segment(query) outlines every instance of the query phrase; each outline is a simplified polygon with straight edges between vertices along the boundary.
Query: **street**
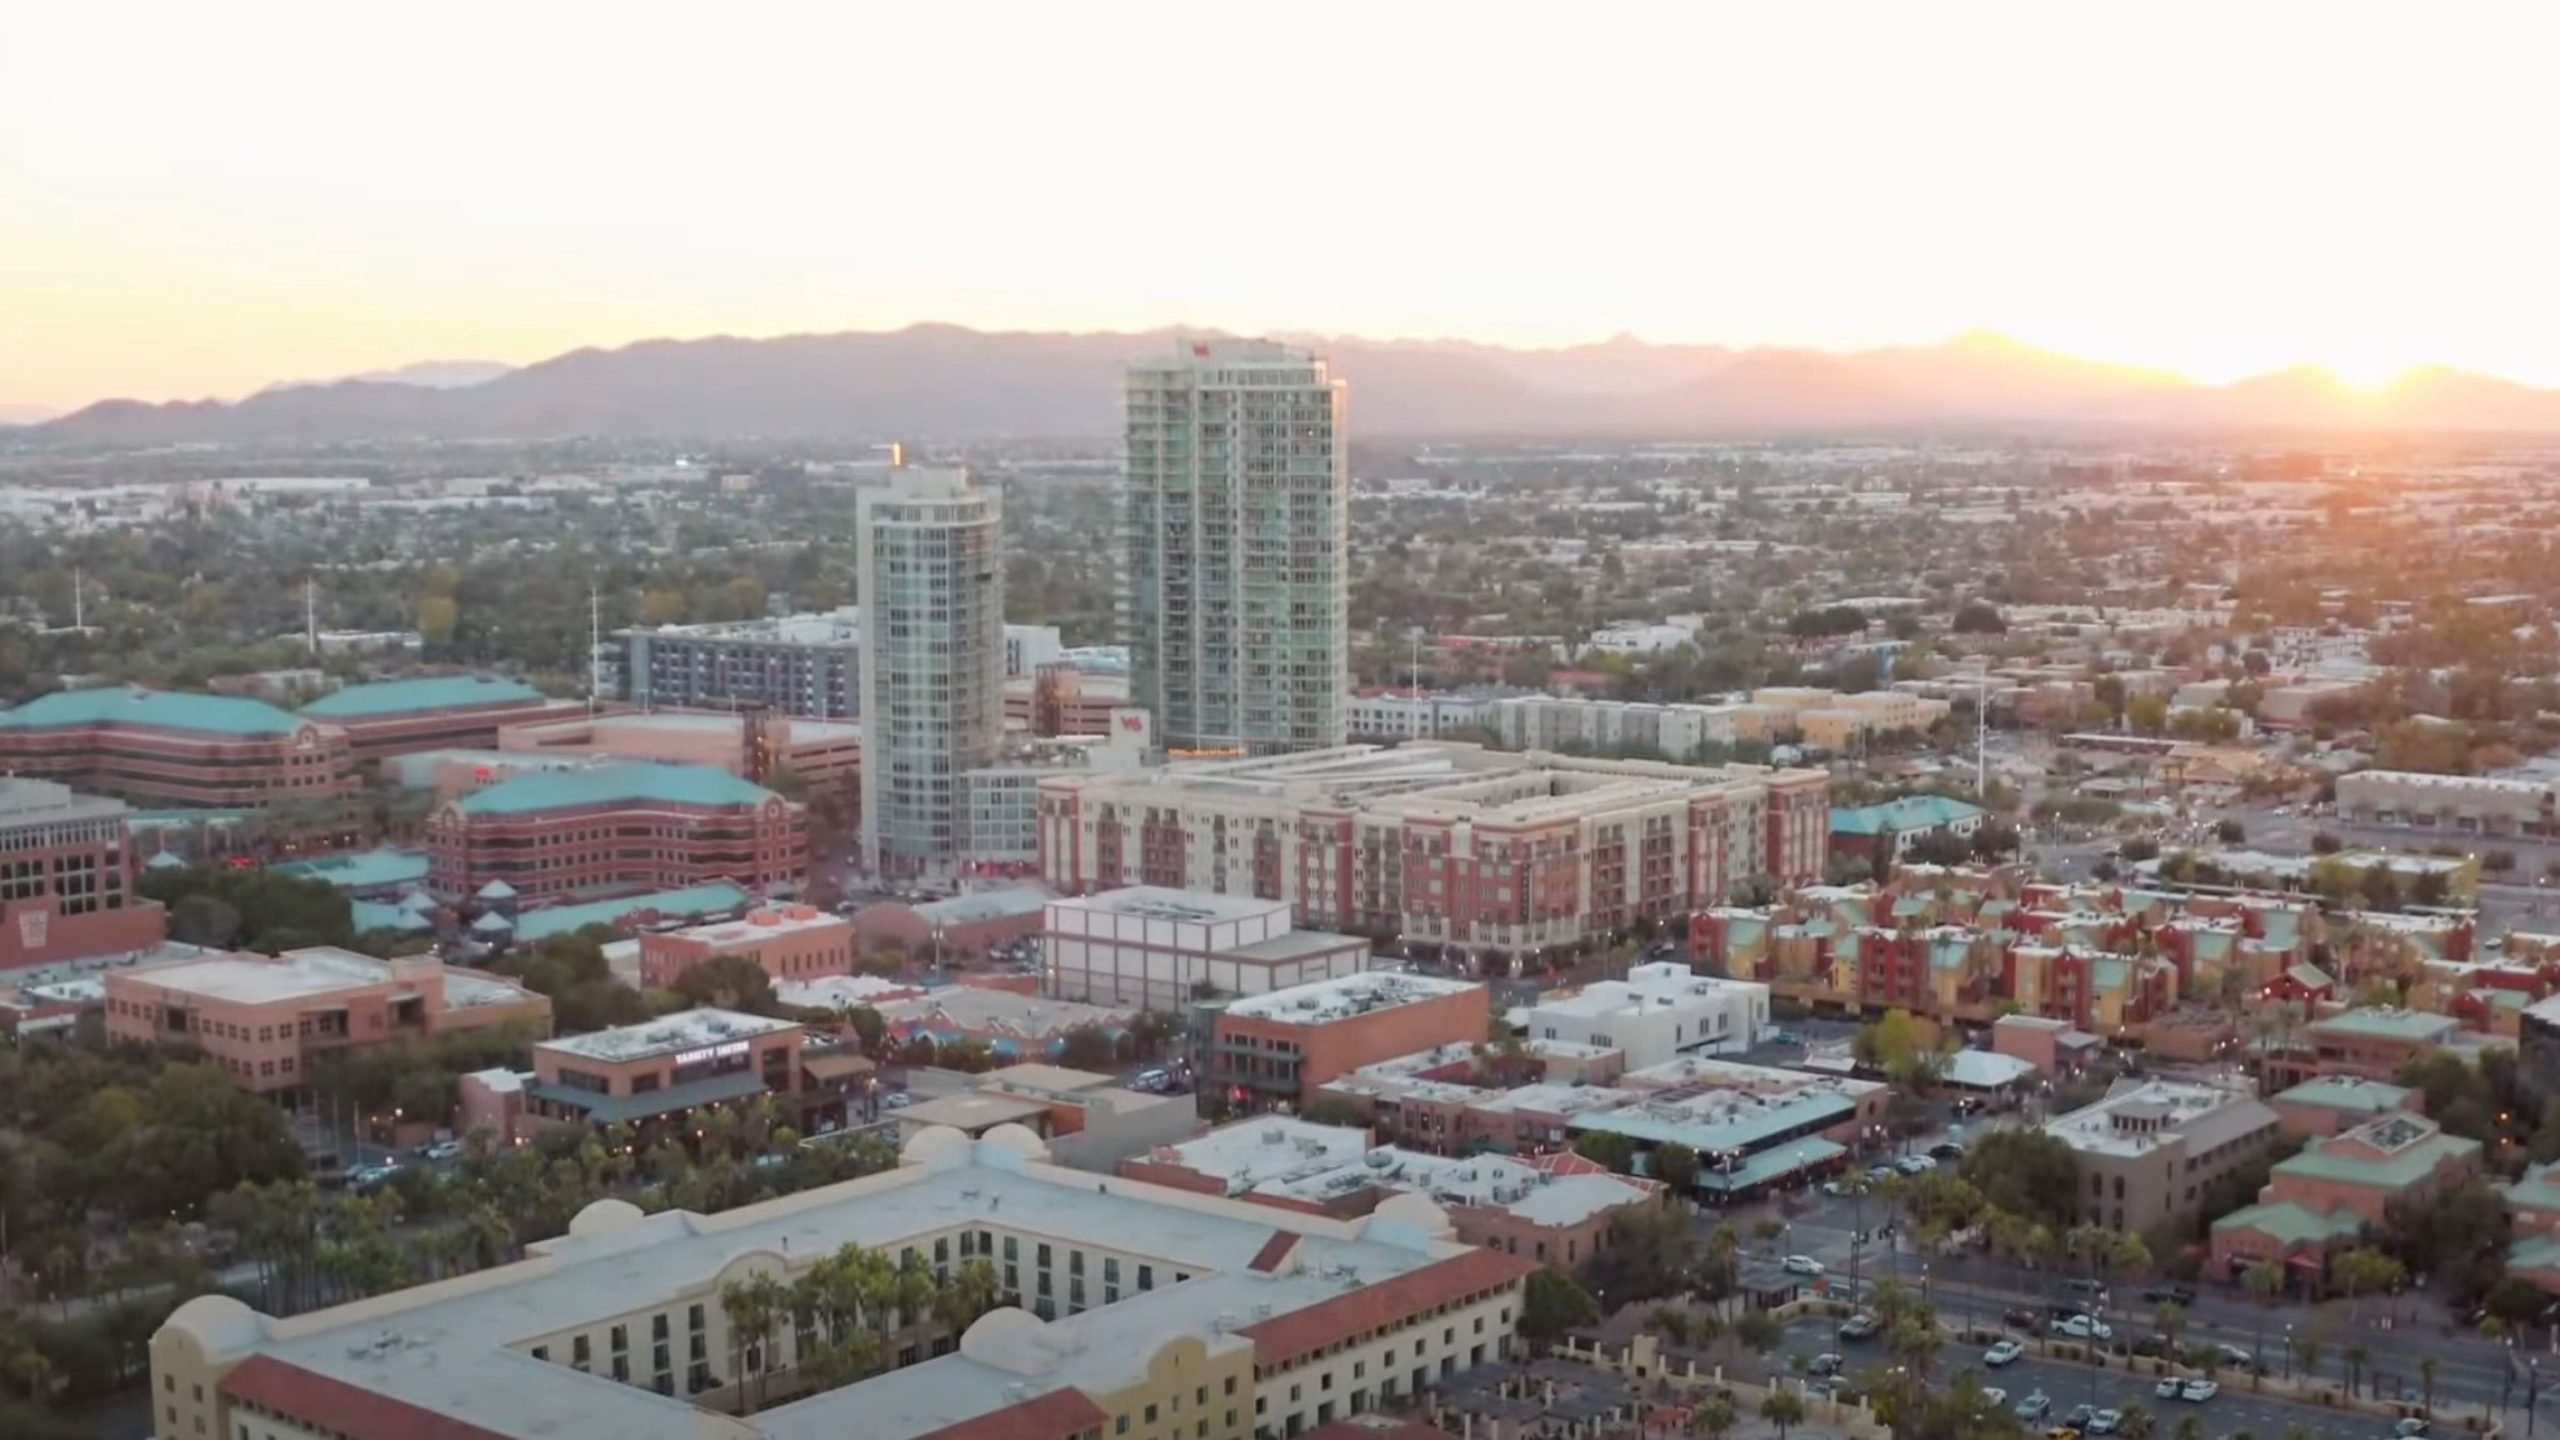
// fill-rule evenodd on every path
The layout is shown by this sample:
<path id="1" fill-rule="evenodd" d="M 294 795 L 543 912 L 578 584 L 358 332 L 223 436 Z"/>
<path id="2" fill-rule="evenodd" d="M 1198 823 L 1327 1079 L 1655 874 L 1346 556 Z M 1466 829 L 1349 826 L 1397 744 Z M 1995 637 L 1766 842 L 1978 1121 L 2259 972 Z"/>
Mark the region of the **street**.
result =
<path id="1" fill-rule="evenodd" d="M 1825 1263 L 1834 1292 L 1846 1287 L 1854 1270 L 1860 1289 L 1888 1276 L 1921 1293 L 1950 1325 L 1996 1323 L 2001 1312 L 2017 1306 L 2041 1310 L 2068 1297 L 2059 1284 L 2071 1271 L 2029 1271 L 2003 1260 L 1969 1254 L 1924 1257 L 1890 1239 L 1860 1247 L 1852 1238 L 1861 1225 L 1880 1223 L 1887 1207 L 1871 1197 L 1829 1197 L 1816 1190 L 1805 1213 L 1789 1219 L 1777 1252 L 1807 1254 Z M 2416 1396 L 2422 1389 L 2418 1360 L 2431 1356 L 2436 1362 L 2435 1393 L 2439 1403 L 2522 1404 L 2529 1382 L 2525 1355 L 2466 1332 L 2447 1334 L 2440 1318 L 2381 1328 L 2392 1304 L 2368 1301 L 2355 1329 L 2340 1306 L 2318 1311 L 2329 1328 L 2322 1346 L 2320 1370 L 2332 1380 L 2343 1380 L 2346 1352 L 2358 1342 L 2368 1351 L 2366 1375 L 2376 1394 Z M 2296 1305 L 2264 1306 L 2227 1288 L 2204 1285 L 2186 1309 L 2185 1341 L 2228 1343 L 2260 1357 L 2271 1374 L 2289 1372 L 2289 1338 L 2313 1323 L 2314 1310 Z M 2149 1335 L 2157 1307 L 2138 1298 L 2146 1281 L 2128 1280 L 2119 1285 L 2105 1314 L 2123 1342 Z M 2560 1376 L 2560 1356 L 2544 1355 L 2543 1371 Z M 2404 1312 L 2424 1306 L 2440 1317 L 2431 1302 L 2401 1301 Z"/>

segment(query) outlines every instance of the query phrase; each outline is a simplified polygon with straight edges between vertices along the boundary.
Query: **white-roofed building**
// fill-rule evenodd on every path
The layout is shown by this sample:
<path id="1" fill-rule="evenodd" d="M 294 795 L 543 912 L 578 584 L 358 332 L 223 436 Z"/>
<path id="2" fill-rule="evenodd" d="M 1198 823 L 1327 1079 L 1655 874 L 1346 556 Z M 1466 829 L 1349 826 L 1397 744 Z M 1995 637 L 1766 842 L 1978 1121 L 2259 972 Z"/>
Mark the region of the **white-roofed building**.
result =
<path id="1" fill-rule="evenodd" d="M 1625 981 L 1598 981 L 1576 994 L 1547 1000 L 1530 1007 L 1528 1036 L 1620 1049 L 1632 1070 L 1657 1065 L 1682 1054 L 1740 1052 L 1751 1047 L 1768 1022 L 1769 990 L 1767 984 L 1697 975 L 1683 962 L 1670 961 L 1632 966 Z"/>

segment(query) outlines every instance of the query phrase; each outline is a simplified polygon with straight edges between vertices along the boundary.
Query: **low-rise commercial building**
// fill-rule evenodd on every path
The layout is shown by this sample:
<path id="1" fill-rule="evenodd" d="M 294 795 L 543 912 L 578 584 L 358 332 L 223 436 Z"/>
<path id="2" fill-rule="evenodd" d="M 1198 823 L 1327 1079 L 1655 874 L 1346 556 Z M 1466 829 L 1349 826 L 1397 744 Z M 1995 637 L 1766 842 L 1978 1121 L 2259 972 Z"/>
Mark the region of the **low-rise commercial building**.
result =
<path id="1" fill-rule="evenodd" d="M 2339 777 L 2335 785 L 2338 816 L 2354 823 L 2438 830 L 2454 833 L 2537 837 L 2560 833 L 2560 789 L 2545 781 L 2365 769 Z"/>
<path id="2" fill-rule="evenodd" d="M 795 1098 L 801 1090 L 800 1060 L 806 1032 L 797 1022 L 710 1008 L 677 1012 L 645 1023 L 556 1038 L 534 1047 L 534 1079 L 527 1089 L 527 1112 L 542 1120 L 578 1126 L 645 1122 L 682 1114 L 694 1107 L 739 1101 L 766 1094 Z"/>
<path id="3" fill-rule="evenodd" d="M 896 1171 L 713 1216 L 643 1213 L 619 1199 L 597 1202 L 521 1262 L 281 1322 L 226 1297 L 202 1297 L 177 1310 L 150 1343 L 155 1427 L 170 1435 L 434 1435 L 466 1440 L 529 1435 L 575 1440 L 688 1435 L 726 1440 L 810 1440 L 853 1433 L 916 1440 L 1098 1440 L 1105 1436 L 1223 1440 L 1296 1433 L 1392 1405 L 1457 1372 L 1508 1357 L 1532 1260 L 1461 1243 L 1448 1212 L 1421 1195 L 1395 1196 L 1364 1218 L 1338 1221 L 1059 1167 L 1024 1129 L 1002 1126 L 980 1140 L 936 1128 L 910 1139 Z M 945 1283 L 973 1259 L 997 1268 L 1002 1306 L 956 1333 L 921 1315 L 892 1326 L 881 1373 L 815 1394 L 805 1371 L 817 1340 L 786 1324 L 758 1336 L 733 1332 L 721 1285 L 765 1276 L 785 1285 L 849 1245 L 899 1264 L 911 1257 Z"/>
<path id="4" fill-rule="evenodd" d="M 1827 853 L 1827 772 L 1603 760 L 1435 741 L 1223 760 L 1189 761 L 1138 774 L 1059 777 L 1041 782 L 1041 874 L 1059 893 L 1082 894 L 1142 884 L 1287 901 L 1298 924 L 1466 953 L 1525 953 L 1597 943 L 1640 921 L 1668 921 L 1724 899 L 1736 881 L 1807 884 L 1821 876 Z"/>
<path id="5" fill-rule="evenodd" d="M 1058 1164 L 1110 1174 L 1130 1160 L 1186 1138 L 1198 1125 L 1189 1096 L 1143 1093 L 1116 1084 L 1112 1076 L 1042 1063 L 1019 1063 L 970 1077 L 967 1090 L 920 1100 L 893 1113 L 899 1134 L 908 1137 L 934 1125 L 948 1126 L 977 1138 L 1004 1124 L 1022 1125 L 1039 1137 Z"/>
<path id="6" fill-rule="evenodd" d="M 1840 855 L 1855 855 L 1868 861 L 1873 875 L 1882 878 L 1924 841 L 1939 836 L 1969 841 L 1989 817 L 1987 811 L 1972 803 L 1940 795 L 1917 795 L 1870 806 L 1831 809 L 1829 816 L 1831 850 Z"/>
<path id="7" fill-rule="evenodd" d="M 498 880 L 525 899 L 628 890 L 689 887 L 720 880 L 765 893 L 802 884 L 809 866 L 807 822 L 803 807 L 733 775 L 706 767 L 634 763 L 520 776 L 444 803 L 428 819 L 429 886 L 439 899 L 459 902 Z"/>
<path id="8" fill-rule="evenodd" d="M 1047 992 L 1062 998 L 1173 1011 L 1206 992 L 1234 996 L 1250 996 L 1361 973 L 1367 966 L 1371 944 L 1360 938 L 1295 928 L 1286 902 L 1135 885 L 1089 896 L 1049 900 L 1041 936 Z"/>
<path id="9" fill-rule="evenodd" d="M 2317 1137 L 2337 1135 L 2394 1112 L 2414 1112 L 2419 1108 L 2420 1092 L 2400 1086 L 2354 1076 L 2309 1080 L 2268 1097 L 2287 1133 Z"/>
<path id="10" fill-rule="evenodd" d="M 2340 1077 L 2376 1081 L 2393 1081 L 2409 1063 L 2455 1043 L 2463 1027 L 2456 1017 L 2388 1007 L 2366 1007 L 2346 1011 L 2310 1022 L 2266 1048 L 2262 1063 L 2265 1085 L 2279 1091 L 2315 1078 Z"/>
<path id="11" fill-rule="evenodd" d="M 643 934 L 638 939 L 638 984 L 644 988 L 664 988 L 686 970 L 717 955 L 749 958 L 775 980 L 807 980 L 851 972 L 855 959 L 853 922 L 808 906 L 788 905 L 757 909 L 734 922 Z"/>
<path id="12" fill-rule="evenodd" d="M 223 808 L 258 807 L 283 799 L 310 800 L 341 796 L 355 787 L 347 735 L 341 728 L 291 714 L 264 702 L 236 697 L 153 691 L 121 686 L 56 692 L 0 712 L 0 773 L 55 780 L 78 789 L 150 805 Z"/>
<path id="13" fill-rule="evenodd" d="M 1304 1108 L 1326 1083 L 1367 1064 L 1448 1044 L 1474 1044 L 1486 1039 L 1491 1021 L 1490 992 L 1483 984 L 1401 973 L 1370 972 L 1288 988 L 1235 1001 L 1216 1011 L 1209 1042 L 1193 1063 L 1200 1087 L 1243 1109 Z"/>
<path id="14" fill-rule="evenodd" d="M 2082 1221 L 2129 1234 L 2142 1234 L 2159 1225 L 2194 1214 L 2217 1180 L 2265 1156 L 2282 1128 L 2277 1112 L 2247 1092 L 2206 1084 L 2156 1080 L 2122 1080 L 2098 1102 L 2048 1121 L 2042 1129 L 2072 1148 L 2081 1179 L 2077 1210 Z"/>
<path id="15" fill-rule="evenodd" d="M 1000 1060 L 1052 1060 L 1062 1057 L 1067 1037 L 1078 1030 L 1096 1030 L 1116 1041 L 1136 1016 L 1135 1008 L 1091 1005 L 980 985 L 964 984 L 936 988 L 917 998 L 887 1002 L 876 1006 L 892 1041 L 902 1045 L 924 1040 L 939 1048 L 963 1042 L 981 1044 Z"/>
<path id="16" fill-rule="evenodd" d="M 1632 966 L 1625 979 L 1596 981 L 1578 993 L 1546 998 L 1530 1008 L 1526 1026 L 1529 1036 L 1621 1050 L 1631 1070 L 1660 1064 L 1687 1053 L 1720 1054 L 1748 1050 L 1768 1026 L 1770 992 L 1765 984 L 1698 975 L 1685 962 L 1667 961 Z"/>
<path id="17" fill-rule="evenodd" d="M 276 956 L 218 953 L 168 964 L 103 971 L 106 1034 L 111 1044 L 145 1047 L 177 1042 L 200 1050 L 245 1088 L 289 1099 L 304 1094 L 320 1056 L 337 1051 L 494 1025 L 521 1024 L 547 1034 L 552 1013 L 548 998 L 483 972 L 449 968 L 431 956 L 383 960 L 334 947 L 314 947 Z"/>

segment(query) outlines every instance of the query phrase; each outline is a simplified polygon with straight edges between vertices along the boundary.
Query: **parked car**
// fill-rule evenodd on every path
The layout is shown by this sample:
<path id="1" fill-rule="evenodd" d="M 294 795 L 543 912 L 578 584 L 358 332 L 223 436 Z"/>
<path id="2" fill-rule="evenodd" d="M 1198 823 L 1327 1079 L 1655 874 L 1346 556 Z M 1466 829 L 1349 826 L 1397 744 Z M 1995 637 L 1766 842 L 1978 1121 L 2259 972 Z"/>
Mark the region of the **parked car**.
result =
<path id="1" fill-rule="evenodd" d="M 2042 1321 L 2043 1317 L 2031 1307 L 2010 1307 L 2003 1312 L 2003 1322 L 2013 1327 L 2028 1329 L 2035 1329 Z"/>
<path id="2" fill-rule="evenodd" d="M 2073 1428 L 2085 1430 L 2097 1412 L 2094 1406 L 2089 1404 L 2081 1404 L 2074 1407 L 2067 1415 L 2063 1423 Z"/>
<path id="3" fill-rule="evenodd" d="M 2122 1414 L 2114 1409 L 2100 1409 L 2093 1414 L 2084 1428 L 2088 1435 L 2113 1435 L 2122 1423 Z"/>
<path id="4" fill-rule="evenodd" d="M 904 1109 L 912 1103 L 912 1097 L 905 1091 L 895 1091 L 885 1096 L 881 1102 L 884 1108 L 891 1109 Z"/>
<path id="5" fill-rule="evenodd" d="M 1810 1373 L 1817 1376 L 1834 1376 L 1841 1374 L 1845 1364 L 1844 1356 L 1834 1353 L 1824 1353 L 1814 1357 L 1808 1367 Z"/>
<path id="6" fill-rule="evenodd" d="M 429 1143 L 417 1151 L 421 1157 L 431 1162 L 442 1162 L 459 1158 L 464 1152 L 463 1142 L 455 1139 L 445 1139 Z"/>
<path id="7" fill-rule="evenodd" d="M 349 1172 L 348 1182 L 352 1188 L 359 1190 L 371 1190 L 390 1182 L 398 1174 L 399 1166 L 395 1160 L 387 1160 L 380 1163 L 359 1167 Z"/>
<path id="8" fill-rule="evenodd" d="M 2156 1397 L 2164 1399 L 2179 1398 L 2183 1382 L 2178 1376 L 2164 1376 L 2156 1382 L 2154 1392 Z"/>
<path id="9" fill-rule="evenodd" d="M 1787 1045 L 1796 1045 L 1805 1043 L 1804 1037 L 1791 1029 L 1782 1028 L 1771 1032 L 1768 1038 L 1772 1043 Z"/>
<path id="10" fill-rule="evenodd" d="M 2106 1286 L 2097 1280 L 2084 1277 L 2076 1277 L 2064 1280 L 2064 1289 L 2092 1297 L 2103 1304 L 2109 1298 L 2109 1292 Z"/>
<path id="11" fill-rule="evenodd" d="M 1908 1155 L 1895 1162 L 1898 1169 L 1905 1175 L 1916 1176 L 1934 1170 L 1938 1163 L 1926 1155 Z"/>
<path id="12" fill-rule="evenodd" d="M 1978 1392 L 1984 1406 L 1996 1408 L 2005 1406 L 2008 1401 L 2008 1394 L 2004 1388 L 1993 1386 L 1982 1386 Z"/>
<path id="13" fill-rule="evenodd" d="M 2016 1362 L 2023 1355 L 2023 1348 L 2016 1340 L 2004 1339 L 1993 1343 L 1984 1353 L 1984 1365 L 1992 1367 L 2001 1367 Z"/>
<path id="14" fill-rule="evenodd" d="M 2031 1392 L 2017 1404 L 2013 1413 L 2022 1421 L 2033 1421 L 2047 1414 L 2051 1408 L 2051 1399 L 2040 1390 Z"/>
<path id="15" fill-rule="evenodd" d="M 2180 1388 L 2178 1398 L 2191 1403 L 2202 1403 L 2213 1399 L 2219 1392 L 2218 1382 L 2207 1378 L 2198 1377 L 2186 1380 Z"/>
<path id="16" fill-rule="evenodd" d="M 2430 1425 L 2428 1420 L 2416 1417 L 2407 1417 L 2396 1422 L 2389 1433 L 2393 1440 L 2417 1440 L 2430 1434 Z"/>
<path id="17" fill-rule="evenodd" d="M 1960 1144 L 1950 1141 L 1931 1146 L 1927 1152 L 1930 1157 L 1938 1161 L 1951 1163 L 1961 1161 L 1965 1153 L 1964 1149 Z"/>
<path id="18" fill-rule="evenodd" d="M 2112 1328 L 2094 1317 L 2084 1314 L 2051 1321 L 2048 1328 L 2052 1334 L 2075 1340 L 2108 1340 L 2112 1338 Z"/>
<path id="19" fill-rule="evenodd" d="M 2196 1290 L 2180 1283 L 2149 1288 L 2143 1292 L 2144 1301 L 2155 1304 L 2173 1302 L 2183 1306 L 2192 1304 L 2196 1298 Z"/>
<path id="20" fill-rule="evenodd" d="M 1869 1312 L 1860 1312 L 1853 1315 L 1839 1326 L 1837 1332 L 1838 1338 L 1845 1341 L 1855 1341 L 1868 1339 L 1879 1333 L 1882 1327 L 1879 1317 Z"/>
<path id="21" fill-rule="evenodd" d="M 1820 1278 L 1826 1271 L 1822 1263 L 1812 1257 L 1801 1254 L 1790 1254 L 1782 1259 L 1781 1268 L 1785 1273 Z"/>

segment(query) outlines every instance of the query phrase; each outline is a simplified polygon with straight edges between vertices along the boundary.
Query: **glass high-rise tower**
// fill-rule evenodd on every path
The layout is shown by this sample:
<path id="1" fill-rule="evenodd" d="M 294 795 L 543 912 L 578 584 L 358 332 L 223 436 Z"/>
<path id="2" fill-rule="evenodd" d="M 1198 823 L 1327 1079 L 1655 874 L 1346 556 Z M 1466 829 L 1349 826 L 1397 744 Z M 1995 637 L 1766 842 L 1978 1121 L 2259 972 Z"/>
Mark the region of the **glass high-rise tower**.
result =
<path id="1" fill-rule="evenodd" d="M 861 493 L 857 503 L 861 629 L 860 710 L 863 725 L 861 845 L 874 873 L 909 875 L 952 865 L 966 850 L 962 775 L 996 760 L 1002 739 L 1005 660 L 999 501 L 964 470 L 898 469 L 887 487 Z"/>
<path id="2" fill-rule="evenodd" d="M 1236 749 L 1256 754 L 1323 749 L 1343 744 L 1348 665 L 1346 389 L 1315 356 L 1267 341 L 1188 342 L 1168 360 L 1133 363 L 1125 376 L 1126 462 L 1121 496 L 1122 628 L 1131 648 L 1133 702 L 1151 708 L 1160 742 L 1170 749 Z"/>

